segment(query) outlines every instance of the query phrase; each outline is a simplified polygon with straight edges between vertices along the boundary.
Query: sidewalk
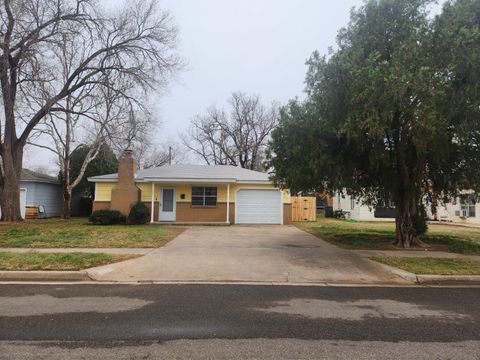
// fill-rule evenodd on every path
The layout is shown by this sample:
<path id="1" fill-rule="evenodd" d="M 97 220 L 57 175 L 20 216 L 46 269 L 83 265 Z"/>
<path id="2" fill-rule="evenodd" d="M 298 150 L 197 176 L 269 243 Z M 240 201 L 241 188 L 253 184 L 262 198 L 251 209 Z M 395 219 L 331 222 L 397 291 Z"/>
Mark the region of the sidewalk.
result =
<path id="1" fill-rule="evenodd" d="M 119 254 L 123 254 L 144 255 L 149 253 L 155 250 L 157 248 L 0 248 L 0 252 L 25 253 L 70 253 L 74 252 L 91 253 Z"/>

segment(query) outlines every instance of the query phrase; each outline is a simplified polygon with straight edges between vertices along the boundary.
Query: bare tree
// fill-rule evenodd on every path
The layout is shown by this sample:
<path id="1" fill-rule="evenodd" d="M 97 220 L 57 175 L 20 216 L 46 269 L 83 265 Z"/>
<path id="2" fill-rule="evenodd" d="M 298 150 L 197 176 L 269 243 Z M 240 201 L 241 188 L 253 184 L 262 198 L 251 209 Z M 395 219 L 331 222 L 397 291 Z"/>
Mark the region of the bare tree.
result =
<path id="1" fill-rule="evenodd" d="M 63 190 L 63 203 L 62 218 L 70 218 L 71 201 L 73 189 L 82 181 L 88 166 L 98 155 L 105 144 L 112 148 L 128 148 L 139 137 L 144 138 L 142 121 L 147 121 L 145 116 L 135 116 L 144 110 L 143 106 L 127 97 L 128 90 L 120 92 L 112 91 L 112 87 L 98 87 L 87 93 L 80 92 L 74 95 L 68 96 L 52 110 L 50 114 L 39 125 L 30 138 L 29 144 L 46 149 L 54 153 L 57 157 L 60 170 Z M 76 176 L 72 179 L 70 172 L 71 155 L 78 147 L 87 144 L 89 149 L 81 165 L 80 170 Z"/>
<path id="2" fill-rule="evenodd" d="M 162 146 L 156 147 L 149 151 L 149 155 L 145 157 L 143 161 L 140 162 L 140 166 L 145 169 L 167 165 L 172 164 L 179 164 L 185 161 L 185 154 L 181 147 L 176 143 L 167 143 Z"/>
<path id="3" fill-rule="evenodd" d="M 0 173 L 2 221 L 20 221 L 19 186 L 24 147 L 32 132 L 47 115 L 56 111 L 65 112 L 65 107 L 57 105 L 71 96 L 75 97 L 84 88 L 106 87 L 115 92 L 121 92 L 110 79 L 114 76 L 121 77 L 125 81 L 150 90 L 164 85 L 174 72 L 181 66 L 181 62 L 174 52 L 177 32 L 168 13 L 158 9 L 154 0 L 149 1 L 133 0 L 112 15 L 101 10 L 97 2 L 93 0 L 44 0 L 38 1 L 20 0 L 16 1 L 4 0 L 0 6 L 0 45 L 1 49 L 0 78 L 4 115 L 1 119 L 0 134 L 0 150 L 1 160 Z M 65 79 L 59 76 L 59 64 L 54 60 L 57 46 L 67 41 L 74 43 L 69 74 Z"/>
<path id="4" fill-rule="evenodd" d="M 208 109 L 205 115 L 196 116 L 191 123 L 188 134 L 183 140 L 183 145 L 208 164 L 229 165 L 258 170 L 262 168 L 264 156 L 270 133 L 277 123 L 278 115 L 278 107 L 275 103 L 268 107 L 262 104 L 258 95 L 250 95 L 240 92 L 234 92 L 229 101 L 230 111 L 228 115 L 224 110 L 213 106 Z"/>

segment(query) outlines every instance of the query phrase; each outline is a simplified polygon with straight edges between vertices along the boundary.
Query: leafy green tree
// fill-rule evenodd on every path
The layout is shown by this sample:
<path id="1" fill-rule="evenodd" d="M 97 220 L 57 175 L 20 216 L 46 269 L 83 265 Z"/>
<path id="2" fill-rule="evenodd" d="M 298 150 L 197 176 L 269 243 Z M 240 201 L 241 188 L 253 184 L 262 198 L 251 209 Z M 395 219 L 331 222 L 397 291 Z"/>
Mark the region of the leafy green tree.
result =
<path id="1" fill-rule="evenodd" d="M 273 132 L 270 153 L 270 165 L 274 170 L 274 179 L 283 186 L 306 191 L 346 191 L 372 207 L 387 199 L 393 201 L 397 209 L 396 226 L 396 242 L 398 246 L 408 247 L 420 244 L 419 236 L 423 226 L 418 222 L 423 208 L 423 202 L 438 199 L 446 200 L 464 189 L 479 190 L 480 128 L 480 56 L 480 2 L 476 0 L 449 1 L 444 6 L 441 14 L 433 18 L 427 13 L 431 0 L 371 0 L 352 12 L 350 24 L 340 31 L 337 39 L 338 47 L 327 58 L 314 53 L 308 62 L 309 69 L 306 76 L 307 98 L 303 103 L 293 101 L 283 109 L 278 128 Z"/>
<path id="2" fill-rule="evenodd" d="M 69 179 L 75 179 L 67 184 L 65 176 L 60 172 L 59 177 L 64 189 L 64 201 L 62 217 L 67 218 L 70 216 L 70 209 L 72 192 L 88 196 L 92 196 L 94 192 L 94 185 L 88 182 L 88 177 L 113 173 L 117 172 L 118 166 L 118 161 L 116 155 L 108 145 L 104 144 L 100 146 L 98 153 L 95 157 L 86 164 L 85 163 L 91 149 L 90 145 L 82 144 L 77 147 L 71 154 L 69 158 Z"/>

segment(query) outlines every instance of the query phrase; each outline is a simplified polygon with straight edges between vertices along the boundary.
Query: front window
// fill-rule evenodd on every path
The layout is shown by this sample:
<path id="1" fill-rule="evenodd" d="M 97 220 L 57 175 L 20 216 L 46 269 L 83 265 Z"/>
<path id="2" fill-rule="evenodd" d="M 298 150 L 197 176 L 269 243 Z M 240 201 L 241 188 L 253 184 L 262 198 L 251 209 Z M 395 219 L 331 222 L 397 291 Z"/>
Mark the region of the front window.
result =
<path id="1" fill-rule="evenodd" d="M 471 218 L 476 217 L 476 200 L 474 196 L 471 195 L 461 198 L 460 202 L 461 212 L 461 216 L 467 218 Z"/>
<path id="2" fill-rule="evenodd" d="M 216 206 L 217 202 L 217 187 L 192 187 L 192 206 Z"/>

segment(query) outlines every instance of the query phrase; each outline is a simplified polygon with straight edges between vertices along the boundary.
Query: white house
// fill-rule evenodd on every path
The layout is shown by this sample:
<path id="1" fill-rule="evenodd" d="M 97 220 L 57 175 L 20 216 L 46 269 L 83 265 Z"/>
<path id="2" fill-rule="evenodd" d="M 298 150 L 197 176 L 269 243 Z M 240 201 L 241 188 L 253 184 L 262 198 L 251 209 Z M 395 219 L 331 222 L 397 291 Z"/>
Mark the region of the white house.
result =
<path id="1" fill-rule="evenodd" d="M 439 204 L 436 217 L 433 216 L 431 217 L 441 221 L 450 221 L 459 223 L 472 224 L 480 224 L 480 204 L 476 200 L 474 196 L 470 194 L 466 194 L 456 198 L 449 202 L 445 204 Z"/>
<path id="2" fill-rule="evenodd" d="M 466 194 L 445 204 L 439 204 L 436 215 L 431 213 L 430 208 L 427 206 L 427 214 L 433 220 L 445 221 L 468 224 L 480 224 L 480 205 L 475 199 L 473 195 Z M 360 221 L 394 221 L 395 217 L 395 210 L 393 204 L 387 204 L 387 206 L 374 208 L 362 204 L 350 195 L 336 193 L 333 199 L 333 211 L 342 210 L 346 213 L 348 218 Z"/>
<path id="3" fill-rule="evenodd" d="M 343 210 L 349 219 L 360 221 L 395 221 L 395 214 L 394 207 L 392 206 L 380 207 L 375 209 L 363 204 L 350 195 L 336 193 L 333 198 L 333 210 Z"/>

